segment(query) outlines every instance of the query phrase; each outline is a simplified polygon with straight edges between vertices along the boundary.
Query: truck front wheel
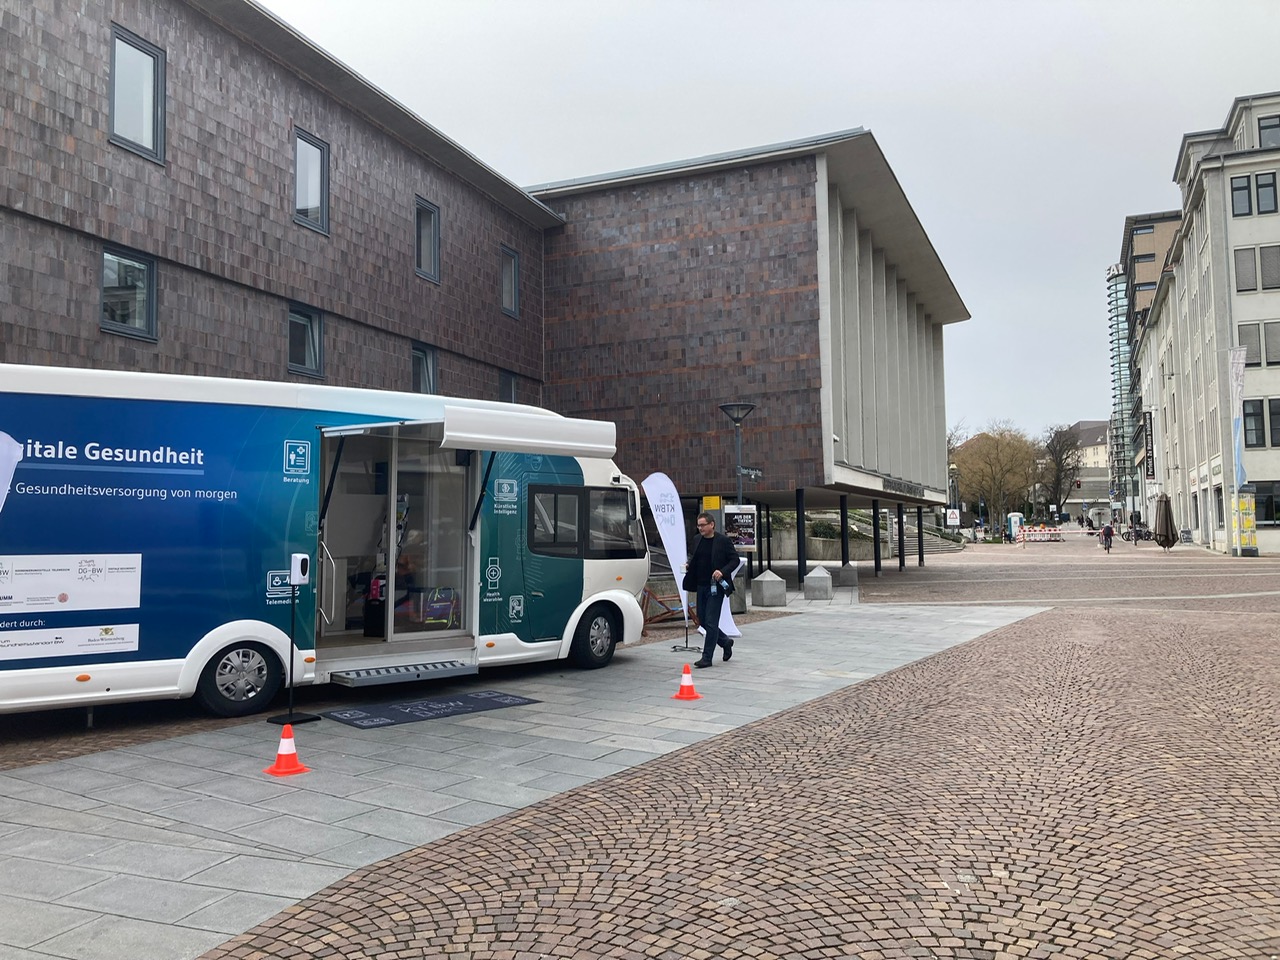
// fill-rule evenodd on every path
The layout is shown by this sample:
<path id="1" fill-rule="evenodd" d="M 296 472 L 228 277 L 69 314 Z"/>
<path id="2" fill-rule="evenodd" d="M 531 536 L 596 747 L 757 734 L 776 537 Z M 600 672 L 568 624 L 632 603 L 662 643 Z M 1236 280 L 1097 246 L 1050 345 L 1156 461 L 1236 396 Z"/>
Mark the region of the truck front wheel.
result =
<path id="1" fill-rule="evenodd" d="M 579 667 L 589 669 L 604 667 L 611 661 L 621 633 L 619 617 L 615 609 L 609 605 L 601 603 L 592 607 L 585 612 L 577 627 L 570 651 L 570 659 Z"/>
<path id="2" fill-rule="evenodd" d="M 244 716 L 266 709 L 280 687 L 282 675 L 281 665 L 273 652 L 263 645 L 255 642 L 245 642 L 228 647 L 220 652 L 207 663 L 198 682 L 195 697 L 205 709 L 219 716 L 230 717 Z"/>

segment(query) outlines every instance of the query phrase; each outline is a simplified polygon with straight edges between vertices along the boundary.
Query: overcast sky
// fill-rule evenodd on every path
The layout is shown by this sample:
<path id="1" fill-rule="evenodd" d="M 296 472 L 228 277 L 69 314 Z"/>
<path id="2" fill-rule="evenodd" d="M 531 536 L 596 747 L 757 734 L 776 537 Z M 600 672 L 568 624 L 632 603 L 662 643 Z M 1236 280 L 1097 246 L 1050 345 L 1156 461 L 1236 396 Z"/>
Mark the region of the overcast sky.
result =
<path id="1" fill-rule="evenodd" d="M 1050 425 L 1111 416 L 1105 269 L 1119 259 L 1124 216 L 1179 208 L 1181 199 L 1171 179 L 1182 134 L 1221 127 L 1234 97 L 1280 90 L 1280 3 L 1275 0 L 1044 0 L 414 0 L 259 0 L 303 34 L 512 181 L 530 185 L 865 127 L 874 134 L 973 318 L 946 329 L 947 419 L 973 434 L 995 419 L 1008 419 L 1035 436 Z"/>

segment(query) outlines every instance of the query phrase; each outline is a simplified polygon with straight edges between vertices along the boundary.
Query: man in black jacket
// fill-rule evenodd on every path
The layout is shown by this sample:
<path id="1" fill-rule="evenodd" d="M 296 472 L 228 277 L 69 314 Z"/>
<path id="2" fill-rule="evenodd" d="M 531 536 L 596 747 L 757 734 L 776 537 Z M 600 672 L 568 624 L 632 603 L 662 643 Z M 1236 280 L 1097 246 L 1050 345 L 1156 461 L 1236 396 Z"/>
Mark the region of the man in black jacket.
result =
<path id="1" fill-rule="evenodd" d="M 705 631 L 704 649 L 701 659 L 693 665 L 700 668 L 710 667 L 717 643 L 724 648 L 723 660 L 728 661 L 732 656 L 734 639 L 722 636 L 719 626 L 720 614 L 725 597 L 733 588 L 729 578 L 741 562 L 732 542 L 726 535 L 717 533 L 714 516 L 704 511 L 697 516 L 698 539 L 688 563 L 682 586 L 686 591 L 696 591 L 696 608 L 698 619 Z"/>

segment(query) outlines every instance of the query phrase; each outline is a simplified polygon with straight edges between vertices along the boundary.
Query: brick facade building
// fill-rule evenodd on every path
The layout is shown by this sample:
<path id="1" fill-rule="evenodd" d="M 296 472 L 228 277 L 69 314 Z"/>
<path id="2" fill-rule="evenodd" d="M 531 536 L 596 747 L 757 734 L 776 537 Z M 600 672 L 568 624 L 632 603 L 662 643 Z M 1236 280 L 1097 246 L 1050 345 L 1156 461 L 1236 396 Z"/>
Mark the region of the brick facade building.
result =
<path id="1" fill-rule="evenodd" d="M 258 6 L 241 0 L 98 0 L 80 8 L 54 0 L 29 0 L 0 17 L 0 62 L 9 94 L 0 104 L 0 361 L 300 381 L 517 400 L 618 423 L 620 467 L 637 478 L 664 469 L 686 494 L 735 492 L 734 430 L 717 405 L 735 399 L 757 404 L 743 425 L 744 463 L 765 473 L 744 491 L 752 500 L 790 508 L 806 490 L 810 505 L 946 502 L 942 326 L 969 316 L 875 140 L 863 130 L 522 191 Z"/>
<path id="2" fill-rule="evenodd" d="M 0 25 L 0 67 L 11 90 L 0 109 L 5 135 L 0 151 L 0 361 L 258 378 L 313 380 L 339 385 L 412 389 L 416 348 L 443 394 L 542 400 L 541 232 L 557 220 L 545 208 L 261 9 L 239 1 L 116 0 L 79 7 L 51 0 L 32 0 L 7 7 Z M 131 279 L 124 299 L 139 309 L 108 317 L 108 305 L 126 271 Z M 503 309 L 504 271 L 515 265 L 517 309 Z M 430 260 L 419 265 L 419 208 L 427 217 Z M 312 350 L 302 342 L 314 323 Z"/>
<path id="3" fill-rule="evenodd" d="M 757 405 L 743 425 L 743 462 L 765 474 L 743 489 L 749 499 L 779 507 L 834 506 L 843 494 L 853 503 L 942 504 L 946 489 L 942 326 L 969 316 L 870 132 L 855 131 L 597 177 L 531 187 L 530 192 L 564 217 L 565 225 L 548 231 L 546 244 L 547 403 L 565 414 L 602 416 L 619 423 L 619 463 L 636 477 L 661 469 L 688 493 L 736 493 L 734 429 L 717 404 L 742 400 Z"/>

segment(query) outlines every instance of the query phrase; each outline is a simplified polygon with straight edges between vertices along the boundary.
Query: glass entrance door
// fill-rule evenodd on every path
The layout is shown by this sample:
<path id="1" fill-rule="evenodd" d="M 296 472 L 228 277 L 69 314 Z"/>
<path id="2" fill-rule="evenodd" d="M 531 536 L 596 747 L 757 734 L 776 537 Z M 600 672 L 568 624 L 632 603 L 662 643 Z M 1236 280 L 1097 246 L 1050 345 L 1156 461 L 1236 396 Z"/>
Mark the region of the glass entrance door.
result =
<path id="1" fill-rule="evenodd" d="M 398 443 L 395 478 L 396 502 L 396 541 L 392 588 L 395 600 L 392 625 L 394 639 L 463 628 L 466 556 L 466 523 L 465 468 L 457 465 L 454 451 L 442 451 L 437 443 L 403 434 Z"/>
<path id="2" fill-rule="evenodd" d="M 320 558 L 323 637 L 383 639 L 386 635 L 386 543 L 393 441 L 389 436 L 355 435 L 324 440 L 324 476 L 333 478 L 323 522 Z"/>

